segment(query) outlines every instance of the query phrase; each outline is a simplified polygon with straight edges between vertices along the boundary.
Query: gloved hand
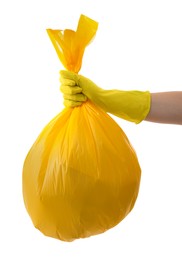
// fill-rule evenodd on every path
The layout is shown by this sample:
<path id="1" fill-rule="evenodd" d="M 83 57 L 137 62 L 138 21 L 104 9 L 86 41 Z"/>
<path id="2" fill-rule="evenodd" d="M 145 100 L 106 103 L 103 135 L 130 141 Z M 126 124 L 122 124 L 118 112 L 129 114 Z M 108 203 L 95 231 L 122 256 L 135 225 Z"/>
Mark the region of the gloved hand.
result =
<path id="1" fill-rule="evenodd" d="M 87 100 L 87 98 L 100 107 L 105 111 L 124 119 L 132 122 L 139 123 L 144 120 L 149 112 L 150 108 L 150 94 L 148 91 L 144 92 L 140 91 L 132 91 L 110 90 L 105 90 L 99 87 L 87 78 L 78 74 L 68 71 L 60 71 L 60 75 L 61 75 L 60 79 L 61 85 L 60 89 L 64 95 L 64 105 L 67 107 L 74 107 L 80 105 Z"/>

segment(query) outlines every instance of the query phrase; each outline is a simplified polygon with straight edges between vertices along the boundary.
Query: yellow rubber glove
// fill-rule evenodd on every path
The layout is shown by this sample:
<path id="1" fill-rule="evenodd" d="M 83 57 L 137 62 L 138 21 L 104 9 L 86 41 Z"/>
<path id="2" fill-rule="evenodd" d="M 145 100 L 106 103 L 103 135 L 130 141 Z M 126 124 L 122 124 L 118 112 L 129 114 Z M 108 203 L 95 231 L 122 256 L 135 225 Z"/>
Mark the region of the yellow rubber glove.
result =
<path id="1" fill-rule="evenodd" d="M 60 71 L 60 75 L 61 75 L 60 79 L 61 85 L 60 89 L 64 95 L 64 105 L 67 107 L 74 107 L 82 104 L 87 98 L 100 107 L 105 111 L 124 119 L 132 122 L 139 123 L 144 120 L 149 112 L 150 108 L 150 94 L 148 91 L 144 92 L 140 91 L 131 91 L 109 90 L 105 90 L 99 87 L 86 77 L 77 74 L 69 71 Z"/>

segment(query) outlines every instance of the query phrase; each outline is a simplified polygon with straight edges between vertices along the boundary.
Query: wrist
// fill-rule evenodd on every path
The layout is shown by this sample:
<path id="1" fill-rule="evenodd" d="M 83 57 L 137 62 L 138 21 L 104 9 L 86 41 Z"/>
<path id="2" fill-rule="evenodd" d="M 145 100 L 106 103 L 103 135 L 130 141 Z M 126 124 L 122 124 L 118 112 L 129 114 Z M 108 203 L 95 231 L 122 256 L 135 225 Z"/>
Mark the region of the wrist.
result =
<path id="1" fill-rule="evenodd" d="M 115 115 L 128 121 L 134 122 L 138 124 L 146 118 L 150 110 L 150 102 L 151 104 L 150 98 L 151 100 L 150 94 L 148 91 L 144 92 L 140 91 L 130 91 L 110 90 L 103 90 L 99 92 L 98 97 L 98 105 L 106 112 L 108 112 Z"/>

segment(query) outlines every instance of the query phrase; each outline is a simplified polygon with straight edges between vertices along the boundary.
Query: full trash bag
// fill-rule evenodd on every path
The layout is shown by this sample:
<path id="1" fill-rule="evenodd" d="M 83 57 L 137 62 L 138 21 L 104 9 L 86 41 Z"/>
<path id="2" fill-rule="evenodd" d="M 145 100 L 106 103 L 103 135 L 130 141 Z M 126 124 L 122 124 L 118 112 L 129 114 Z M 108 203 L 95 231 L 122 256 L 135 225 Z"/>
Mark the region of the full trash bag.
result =
<path id="1" fill-rule="evenodd" d="M 141 174 L 141 170 L 135 153 L 128 139 L 123 131 L 107 113 L 89 101 L 87 101 L 80 106 L 73 108 L 66 108 L 60 113 L 44 128 L 31 148 L 25 160 L 23 168 L 23 195 L 26 208 L 33 222 L 34 226 L 46 235 L 52 237 L 65 241 L 71 241 L 79 238 L 83 238 L 102 233 L 118 224 L 132 209 L 134 205 L 138 194 Z M 47 31 L 61 61 L 64 66 L 69 70 L 76 72 L 80 70 L 84 51 L 86 47 L 94 37 L 98 26 L 96 22 L 85 16 L 81 15 L 76 32 L 71 30 L 63 30 L 65 31 L 47 29 Z"/>

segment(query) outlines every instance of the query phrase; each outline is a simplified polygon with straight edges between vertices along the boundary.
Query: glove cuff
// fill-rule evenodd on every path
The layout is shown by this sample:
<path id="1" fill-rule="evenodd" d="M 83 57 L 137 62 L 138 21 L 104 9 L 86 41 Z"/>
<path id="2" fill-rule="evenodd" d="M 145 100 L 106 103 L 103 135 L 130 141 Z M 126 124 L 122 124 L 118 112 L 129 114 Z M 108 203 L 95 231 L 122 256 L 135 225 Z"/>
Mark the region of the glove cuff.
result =
<path id="1" fill-rule="evenodd" d="M 104 92 L 105 93 L 101 95 L 101 101 L 99 105 L 107 112 L 115 115 L 126 120 L 131 122 L 135 122 L 137 124 L 144 120 L 148 114 L 150 110 L 151 98 L 150 92 L 148 91 L 144 92 L 140 91 L 123 91 L 113 90 L 109 90 Z"/>

